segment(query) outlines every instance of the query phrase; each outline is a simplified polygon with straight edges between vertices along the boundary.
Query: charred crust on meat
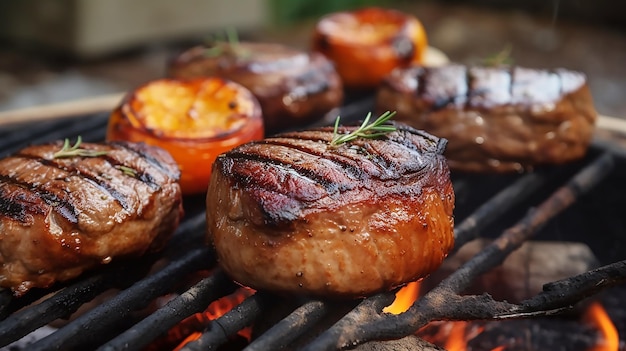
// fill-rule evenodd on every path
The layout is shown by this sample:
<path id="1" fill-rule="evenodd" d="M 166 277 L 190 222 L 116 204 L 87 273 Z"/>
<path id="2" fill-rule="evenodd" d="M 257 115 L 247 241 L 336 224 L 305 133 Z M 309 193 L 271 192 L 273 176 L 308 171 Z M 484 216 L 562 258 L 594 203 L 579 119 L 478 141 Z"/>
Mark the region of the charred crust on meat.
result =
<path id="1" fill-rule="evenodd" d="M 284 133 L 259 141 L 249 142 L 218 157 L 215 163 L 214 172 L 219 172 L 227 177 L 235 189 L 247 189 L 246 193 L 258 205 L 257 212 L 263 219 L 263 225 L 286 225 L 295 220 L 304 218 L 302 214 L 322 202 L 332 207 L 344 193 L 363 190 L 372 192 L 373 196 L 419 196 L 422 192 L 419 184 L 414 184 L 409 190 L 404 186 L 384 186 L 381 190 L 376 183 L 383 182 L 411 183 L 414 174 L 420 174 L 430 167 L 433 159 L 439 157 L 445 149 L 446 142 L 430 134 L 395 122 L 397 130 L 377 139 L 358 139 L 338 147 L 330 147 L 328 142 L 332 137 L 333 130 L 327 127 L 301 132 Z M 318 144 L 317 139 L 326 141 Z"/>
<path id="2" fill-rule="evenodd" d="M 85 168 L 80 169 L 76 167 L 75 163 L 62 162 L 63 163 L 32 156 L 33 155 L 16 154 L 16 157 L 21 157 L 28 158 L 34 161 L 49 167 L 54 167 L 68 173 L 68 175 L 62 180 L 66 182 L 70 182 L 70 177 L 79 177 L 88 182 L 100 190 L 100 191 L 109 195 L 119 203 L 121 207 L 127 210 L 131 209 L 125 196 L 121 194 L 109 183 L 112 178 L 110 175 L 106 176 L 92 173 L 89 169 Z M 107 156 L 100 156 L 101 158 L 111 160 L 111 158 Z"/>
<path id="3" fill-rule="evenodd" d="M 123 174 L 132 178 L 136 179 L 145 184 L 154 191 L 158 191 L 160 189 L 160 185 L 156 182 L 153 176 L 147 172 L 130 167 L 127 166 L 115 159 L 110 157 L 104 157 L 108 162 L 113 165 L 115 169 L 116 169 Z"/>
<path id="4" fill-rule="evenodd" d="M 330 74 L 333 68 L 329 62 L 318 69 L 309 69 L 294 78 L 295 83 L 303 88 L 298 90 L 298 94 L 305 96 L 304 97 L 321 93 L 330 89 L 329 83 L 324 74 Z M 320 74 L 320 69 L 323 74 Z"/>
<path id="5" fill-rule="evenodd" d="M 313 170 L 301 167 L 296 164 L 287 162 L 274 158 L 261 156 L 252 152 L 235 152 L 229 153 L 229 157 L 236 160 L 245 160 L 257 162 L 267 166 L 271 165 L 276 167 L 285 173 L 294 174 L 298 174 L 301 178 L 306 178 L 320 185 L 329 193 L 334 193 L 339 191 L 343 191 L 348 189 L 316 172 Z M 239 180 L 252 181 L 256 180 L 246 176 L 239 176 Z"/>
<path id="6" fill-rule="evenodd" d="M 261 142 L 264 144 L 280 146 L 318 157 L 324 157 L 344 168 L 349 176 L 355 179 L 363 179 L 364 175 L 363 171 L 354 160 L 337 153 L 329 154 L 318 148 L 307 147 L 304 145 L 297 145 L 293 143 L 290 143 L 290 139 L 283 140 L 280 136 L 273 138 L 267 138 Z"/>
<path id="7" fill-rule="evenodd" d="M 40 214 L 45 212 L 40 201 L 51 207 L 64 218 L 71 223 L 78 223 L 77 211 L 67 199 L 64 193 L 62 199 L 58 194 L 51 192 L 43 187 L 43 185 L 37 185 L 19 181 L 12 177 L 5 175 L 0 175 L 0 186 L 3 188 L 11 184 L 24 190 L 13 196 L 9 196 L 3 191 L 0 195 L 2 198 L 1 202 L 3 203 L 2 209 L 8 209 L 2 215 L 22 221 L 26 218 L 26 213 L 36 213 Z M 17 206 L 10 206 L 6 204 L 11 201 L 15 201 Z"/>
<path id="8" fill-rule="evenodd" d="M 49 165 L 53 165 L 60 169 L 61 169 L 70 173 L 66 181 L 69 182 L 69 176 L 76 176 L 81 178 L 98 188 L 101 192 L 109 195 L 119 203 L 121 207 L 127 210 L 131 209 L 125 196 L 121 194 L 109 183 L 113 176 L 104 177 L 101 175 L 93 174 L 89 169 L 78 169 L 74 167 L 68 167 L 68 165 L 62 165 L 56 162 L 50 162 L 50 161 L 41 159 L 39 161 Z M 105 157 L 106 160 L 108 157 Z"/>
<path id="9" fill-rule="evenodd" d="M 20 222 L 24 224 L 28 224 L 29 218 L 29 213 L 35 213 L 42 214 L 44 213 L 43 209 L 39 206 L 34 206 L 28 203 L 25 203 L 24 194 L 19 195 L 14 197 L 10 197 L 2 190 L 0 190 L 0 213 L 4 216 L 11 218 Z"/>
<path id="10" fill-rule="evenodd" d="M 437 152 L 442 155 L 443 155 L 446 149 L 448 142 L 448 140 L 444 138 L 440 138 L 437 143 Z"/>
<path id="11" fill-rule="evenodd" d="M 155 158 L 153 154 L 146 152 L 146 148 L 147 144 L 141 143 L 131 143 L 119 141 L 109 142 L 110 145 L 119 147 L 127 150 L 136 154 L 141 157 L 147 161 L 153 166 L 170 177 L 176 179 L 180 179 L 180 172 L 178 169 L 174 169 L 164 166 L 159 160 Z M 147 179 L 144 181 L 148 182 L 150 180 Z"/>

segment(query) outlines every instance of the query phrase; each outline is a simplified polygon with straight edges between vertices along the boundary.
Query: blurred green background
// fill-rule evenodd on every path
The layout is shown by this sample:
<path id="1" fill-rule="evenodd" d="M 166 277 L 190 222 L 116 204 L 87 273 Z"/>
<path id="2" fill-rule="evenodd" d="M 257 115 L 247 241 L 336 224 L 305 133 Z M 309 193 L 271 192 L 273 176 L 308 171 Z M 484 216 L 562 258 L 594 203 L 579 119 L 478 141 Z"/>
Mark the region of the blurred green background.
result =
<path id="1" fill-rule="evenodd" d="M 336 1 L 304 0 L 269 0 L 269 5 L 271 8 L 272 17 L 275 24 L 283 25 L 287 25 L 295 23 L 301 20 L 309 20 L 331 12 L 346 10 L 366 6 L 389 6 L 395 1 L 391 0 L 340 0 Z"/>

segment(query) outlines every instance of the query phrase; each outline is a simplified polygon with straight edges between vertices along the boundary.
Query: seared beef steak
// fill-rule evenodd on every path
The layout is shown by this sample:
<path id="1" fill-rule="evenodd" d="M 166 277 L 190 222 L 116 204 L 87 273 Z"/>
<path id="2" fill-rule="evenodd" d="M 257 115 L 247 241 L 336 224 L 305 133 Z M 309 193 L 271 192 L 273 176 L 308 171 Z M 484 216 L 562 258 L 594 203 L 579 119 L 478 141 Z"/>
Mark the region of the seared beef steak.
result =
<path id="1" fill-rule="evenodd" d="M 446 156 L 452 170 L 488 172 L 505 172 L 526 170 L 541 164 L 558 164 L 584 157 L 592 136 L 596 115 L 591 94 L 585 77 L 582 73 L 561 69 L 551 71 L 516 67 L 469 67 L 453 64 L 440 67 L 414 67 L 396 70 L 388 76 L 378 92 L 376 104 L 380 111 L 392 109 L 397 111 L 397 120 L 449 140 Z"/>
<path id="2" fill-rule="evenodd" d="M 397 130 L 375 139 L 360 138 L 337 146 L 330 145 L 334 132 L 330 127 L 283 134 L 246 144 L 220 156 L 215 162 L 207 196 L 207 239 L 215 246 L 221 266 L 237 281 L 253 288 L 280 292 L 329 297 L 358 297 L 389 289 L 420 278 L 437 268 L 453 246 L 453 217 L 454 195 L 446 161 L 442 154 L 445 147 L 445 140 L 397 123 Z M 356 126 L 339 127 L 340 134 L 354 130 Z"/>
<path id="3" fill-rule="evenodd" d="M 63 281 L 76 277 L 86 270 L 121 256 L 134 256 L 162 248 L 177 226 L 183 213 L 181 192 L 178 182 L 179 170 L 170 155 L 161 149 L 143 144 L 125 143 L 120 142 L 104 144 L 82 143 L 78 149 L 83 156 L 67 153 L 63 156 L 55 153 L 62 149 L 62 142 L 28 147 L 0 161 L 0 286 L 12 289 L 15 295 L 21 295 L 34 287 L 47 287 L 57 281 Z"/>

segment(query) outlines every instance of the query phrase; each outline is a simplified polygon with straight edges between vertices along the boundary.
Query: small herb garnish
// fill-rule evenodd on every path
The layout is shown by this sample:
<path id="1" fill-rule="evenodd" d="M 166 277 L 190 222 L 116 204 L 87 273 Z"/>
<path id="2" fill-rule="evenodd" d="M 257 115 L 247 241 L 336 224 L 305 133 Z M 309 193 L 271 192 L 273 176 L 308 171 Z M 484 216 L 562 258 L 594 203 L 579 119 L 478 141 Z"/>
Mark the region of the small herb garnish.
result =
<path id="1" fill-rule="evenodd" d="M 122 165 L 116 166 L 120 171 L 126 175 L 132 177 L 137 177 L 137 172 L 135 169 Z"/>
<path id="2" fill-rule="evenodd" d="M 335 122 L 334 129 L 333 138 L 330 143 L 331 146 L 338 146 L 342 144 L 356 139 L 361 137 L 372 139 L 396 131 L 396 127 L 385 123 L 397 113 L 388 111 L 379 116 L 373 123 L 368 124 L 371 117 L 371 111 L 365 118 L 360 127 L 347 134 L 340 134 L 338 131 L 340 117 L 338 116 Z"/>
<path id="3" fill-rule="evenodd" d="M 210 57 L 214 57 L 219 56 L 226 53 L 239 57 L 245 57 L 249 55 L 249 53 L 241 47 L 237 32 L 234 29 L 230 28 L 226 30 L 226 40 L 220 39 L 214 39 L 211 47 L 205 50 L 205 56 Z"/>
<path id="4" fill-rule="evenodd" d="M 91 150 L 80 148 L 82 141 L 81 136 L 78 136 L 76 142 L 72 147 L 68 138 L 65 139 L 64 144 L 61 150 L 54 153 L 53 156 L 55 158 L 82 157 L 96 157 L 101 156 L 107 154 L 107 151 L 97 150 Z"/>
<path id="5" fill-rule="evenodd" d="M 483 60 L 483 65 L 492 67 L 496 67 L 502 65 L 509 65 L 513 64 L 513 60 L 511 56 L 512 46 L 509 44 L 504 47 L 501 51 L 492 56 L 488 57 Z"/>

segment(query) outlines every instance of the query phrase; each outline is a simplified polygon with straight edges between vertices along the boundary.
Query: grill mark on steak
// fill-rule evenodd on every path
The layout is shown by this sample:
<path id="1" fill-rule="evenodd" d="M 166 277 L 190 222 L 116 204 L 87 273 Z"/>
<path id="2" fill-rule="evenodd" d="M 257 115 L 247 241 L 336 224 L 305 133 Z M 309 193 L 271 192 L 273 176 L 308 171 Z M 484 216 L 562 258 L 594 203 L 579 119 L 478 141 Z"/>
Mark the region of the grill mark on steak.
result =
<path id="1" fill-rule="evenodd" d="M 396 143 L 414 152 L 420 154 L 424 152 L 416 145 L 404 134 L 411 134 L 419 136 L 429 143 L 436 144 L 435 154 L 436 153 L 442 156 L 444 152 L 447 145 L 447 139 L 436 137 L 428 133 L 421 130 L 410 129 L 405 127 L 397 127 L 397 133 L 391 133 L 387 135 L 387 139 Z"/>
<path id="2" fill-rule="evenodd" d="M 446 156 L 451 169 L 476 172 L 492 171 L 503 172 L 518 172 L 531 169 L 540 164 L 560 164 L 582 157 L 587 150 L 597 114 L 584 73 L 562 69 L 537 69 L 518 66 L 477 67 L 453 64 L 439 67 L 426 67 L 416 66 L 394 71 L 381 85 L 376 97 L 375 110 L 379 112 L 395 109 L 397 113 L 396 120 L 427 131 L 450 141 Z"/>
<path id="3" fill-rule="evenodd" d="M 0 213 L 4 216 L 11 218 L 25 224 L 28 222 L 28 212 L 40 214 L 44 214 L 43 209 L 39 206 L 33 206 L 32 203 L 24 203 L 27 197 L 25 193 L 20 194 L 17 196 L 9 197 L 9 194 L 5 190 L 6 184 L 2 184 L 0 187 Z M 29 191 L 26 188 L 25 191 Z"/>
<path id="4" fill-rule="evenodd" d="M 98 188 L 101 192 L 109 195 L 124 209 L 128 211 L 132 211 L 132 207 L 129 204 L 128 197 L 121 193 L 110 183 L 108 178 L 101 175 L 96 175 L 90 172 L 88 168 L 84 167 L 80 168 L 76 167 L 76 164 L 66 165 L 50 160 L 31 155 L 21 154 L 19 153 L 14 155 L 14 157 L 26 158 L 39 163 L 48 167 L 53 167 L 68 173 L 68 177 L 78 177 Z M 100 156 L 103 158 L 109 160 L 114 160 L 110 157 Z"/>
<path id="5" fill-rule="evenodd" d="M 146 152 L 137 146 L 142 145 L 137 143 L 133 144 L 126 143 L 124 142 L 114 141 L 109 144 L 126 150 L 127 150 L 139 156 L 144 159 L 150 164 L 159 170 L 164 173 L 169 177 L 177 179 L 179 178 L 179 173 L 172 172 L 170 168 L 168 168 L 163 165 L 151 154 Z M 153 178 L 148 174 L 146 174 L 146 179 L 140 179 L 145 182 L 150 182 L 154 184 Z"/>
<path id="6" fill-rule="evenodd" d="M 336 148 L 329 148 L 327 143 L 320 143 L 318 148 L 312 147 L 302 148 L 297 140 L 299 132 L 294 132 L 287 135 L 281 135 L 277 142 L 273 142 L 272 137 L 265 141 L 252 142 L 229 153 L 228 156 L 237 160 L 246 160 L 274 166 L 286 173 L 295 173 L 315 184 L 322 186 L 329 194 L 348 191 L 371 179 L 396 179 L 409 168 L 422 167 L 421 157 L 416 146 L 404 143 L 403 137 L 382 140 L 368 139 L 360 139 Z M 394 158 L 395 154 L 413 153 L 417 162 L 399 163 Z M 314 130 L 317 134 L 323 134 L 328 135 L 319 139 L 332 139 L 332 132 L 327 128 Z M 250 180 L 250 175 L 238 175 L 240 179 Z M 375 165 L 378 172 L 374 172 L 370 165 Z M 356 172 L 359 162 L 361 170 Z M 400 147 L 400 150 L 393 150 L 394 147 Z M 370 167 L 363 167 L 365 162 Z"/>
<path id="7" fill-rule="evenodd" d="M 107 155 L 102 157 L 105 159 L 116 168 L 122 172 L 126 174 L 127 172 L 121 167 L 126 167 L 131 174 L 133 175 L 127 174 L 128 177 L 135 179 L 147 185 L 151 190 L 156 191 L 160 190 L 160 186 L 151 174 L 143 170 L 135 168 L 131 168 L 118 160 Z"/>
<path id="8" fill-rule="evenodd" d="M 401 83 L 409 85 L 416 84 L 413 94 L 418 98 L 424 99 L 429 111 L 438 111 L 454 106 L 461 109 L 468 110 L 475 108 L 487 108 L 513 104 L 530 105 L 535 99 L 539 102 L 555 101 L 584 84 L 584 76 L 573 72 L 560 69 L 527 69 L 517 66 L 491 67 L 467 67 L 459 65 L 450 65 L 445 67 L 435 68 L 416 67 L 410 74 L 414 83 Z M 535 75 L 536 80 L 529 97 L 525 98 L 515 93 L 524 90 L 527 81 L 531 75 Z M 545 91 L 545 96 L 541 100 L 541 91 Z M 556 76 L 556 82 L 548 80 Z M 545 85 L 536 84 L 537 80 Z M 557 83 L 557 87 L 549 83 Z M 532 90 L 539 88 L 540 92 Z"/>
<path id="9" fill-rule="evenodd" d="M 415 163 L 424 164 L 420 161 L 423 157 L 422 150 L 412 142 L 411 135 L 418 136 L 434 144 L 439 142 L 437 152 L 442 155 L 448 141 L 433 136 L 422 131 L 404 125 L 391 122 L 397 129 L 396 133 L 391 133 L 377 139 L 366 139 L 360 138 L 342 146 L 330 149 L 328 145 L 333 138 L 334 128 L 330 127 L 323 127 L 316 129 L 298 132 L 282 133 L 272 138 L 267 138 L 266 142 L 285 139 L 285 143 L 291 147 L 301 147 L 305 141 L 309 141 L 314 153 L 325 159 L 335 161 L 345 171 L 350 171 L 345 167 L 356 167 L 358 176 L 353 177 L 362 180 L 371 178 L 383 180 L 396 179 L 407 170 L 416 171 Z M 361 125 L 363 121 L 358 121 L 351 125 L 346 125 L 339 128 L 338 133 L 349 133 Z M 403 155 L 407 153 L 412 153 L 414 158 L 405 163 L 396 161 L 392 155 Z M 396 150 L 396 152 L 390 152 L 393 145 L 408 150 Z"/>
<path id="10" fill-rule="evenodd" d="M 415 70 L 416 75 L 415 81 L 416 79 L 417 83 L 416 95 L 419 96 L 423 95 L 425 91 L 425 86 L 426 86 L 425 82 L 426 78 L 425 70 L 423 68 L 419 67 L 419 68 Z"/>
<path id="11" fill-rule="evenodd" d="M 319 169 L 314 169 L 302 167 L 290 162 L 270 156 L 265 156 L 251 150 L 239 150 L 229 153 L 229 157 L 235 160 L 245 160 L 263 164 L 271 165 L 277 168 L 283 172 L 288 173 L 292 175 L 296 175 L 304 180 L 320 185 L 325 189 L 327 193 L 333 193 L 347 189 L 348 184 L 340 184 L 326 176 L 319 173 Z M 237 175 L 242 179 L 250 180 L 251 176 L 241 174 L 243 175 Z"/>
<path id="12" fill-rule="evenodd" d="M 377 189 L 381 182 L 389 181 L 403 183 L 405 175 L 422 172 L 428 166 L 428 158 L 436 154 L 442 155 L 446 142 L 427 133 L 421 132 L 407 126 L 397 125 L 397 131 L 377 139 L 360 138 L 349 143 L 334 147 L 328 145 L 333 135 L 333 129 L 328 127 L 302 132 L 285 133 L 260 141 L 251 142 L 236 148 L 218 158 L 217 166 L 237 183 L 245 187 L 258 188 L 252 193 L 260 194 L 261 189 L 280 194 L 299 201 L 311 201 L 361 188 Z M 358 126 L 343 126 L 341 132 L 352 130 Z M 316 142 L 326 140 L 329 142 Z"/>
<path id="13" fill-rule="evenodd" d="M 293 79 L 304 88 L 298 93 L 307 96 L 317 94 L 330 90 L 331 87 L 329 82 L 326 78 L 327 74 L 332 74 L 333 68 L 331 64 L 327 62 L 327 64 L 317 68 L 311 67 Z"/>
<path id="14" fill-rule="evenodd" d="M 68 200 L 66 196 L 60 197 L 58 193 L 51 192 L 42 186 L 20 181 L 11 176 L 2 174 L 0 177 L 0 183 L 3 190 L 1 195 L 2 199 L 0 201 L 3 205 L 1 208 L 3 215 L 24 222 L 27 218 L 27 213 L 45 213 L 45 211 L 36 200 L 40 199 L 55 210 L 59 214 L 70 222 L 74 224 L 78 223 L 78 218 L 75 207 Z M 24 190 L 18 197 L 9 198 L 4 191 L 4 187 L 11 184 Z M 16 206 L 6 205 L 11 201 L 16 202 Z M 21 199 L 24 203 L 18 203 Z"/>
<path id="15" fill-rule="evenodd" d="M 273 138 L 267 138 L 263 143 L 289 148 L 318 157 L 326 157 L 330 161 L 337 164 L 341 167 L 346 170 L 349 176 L 354 179 L 360 180 L 364 179 L 366 174 L 363 169 L 355 159 L 342 154 L 334 153 L 329 154 L 324 152 L 324 148 L 315 148 L 308 145 L 305 145 L 295 138 L 285 139 L 278 137 Z"/>
<path id="16" fill-rule="evenodd" d="M 558 81 L 559 85 L 559 95 L 561 95 L 566 94 L 564 80 L 562 79 L 561 78 L 560 70 L 556 69 L 552 70 L 552 72 L 559 77 Z"/>
<path id="17" fill-rule="evenodd" d="M 514 66 L 509 66 L 509 68 L 507 71 L 507 72 L 509 75 L 509 79 L 511 83 L 508 88 L 509 88 L 508 92 L 511 97 L 513 96 L 514 92 L 514 86 L 513 82 L 517 81 L 516 80 L 514 72 L 515 72 Z"/>

